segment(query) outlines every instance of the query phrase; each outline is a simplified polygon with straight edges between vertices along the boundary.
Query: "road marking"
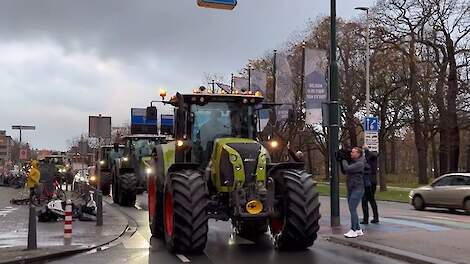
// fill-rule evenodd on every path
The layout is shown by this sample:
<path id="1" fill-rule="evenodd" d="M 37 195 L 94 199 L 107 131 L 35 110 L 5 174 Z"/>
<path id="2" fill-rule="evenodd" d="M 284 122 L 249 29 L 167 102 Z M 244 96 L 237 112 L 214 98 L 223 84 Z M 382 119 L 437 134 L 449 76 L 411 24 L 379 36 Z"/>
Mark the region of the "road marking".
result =
<path id="1" fill-rule="evenodd" d="M 123 242 L 124 247 L 128 249 L 146 249 L 150 248 L 150 245 L 148 241 L 138 232 L 137 232 L 133 235 L 127 240 Z"/>
<path id="2" fill-rule="evenodd" d="M 408 220 L 403 220 L 392 218 L 383 218 L 381 219 L 383 222 L 401 225 L 409 226 L 417 228 L 421 228 L 430 231 L 446 231 L 450 229 L 448 228 L 436 225 L 428 224 L 426 224 L 414 221 Z"/>
<path id="3" fill-rule="evenodd" d="M 191 261 L 185 256 L 181 254 L 176 254 L 177 257 L 184 263 L 190 263 Z"/>
<path id="4" fill-rule="evenodd" d="M 134 205 L 135 208 L 139 210 L 143 210 L 142 209 L 139 205 L 136 205 L 138 204 Z"/>

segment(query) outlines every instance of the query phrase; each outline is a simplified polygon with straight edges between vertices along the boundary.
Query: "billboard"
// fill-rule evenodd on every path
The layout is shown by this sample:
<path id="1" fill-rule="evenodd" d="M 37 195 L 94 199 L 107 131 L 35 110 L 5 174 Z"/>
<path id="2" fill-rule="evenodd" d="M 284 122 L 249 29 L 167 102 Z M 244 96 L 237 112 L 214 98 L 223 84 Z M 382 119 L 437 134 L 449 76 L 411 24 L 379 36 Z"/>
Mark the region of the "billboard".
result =
<path id="1" fill-rule="evenodd" d="M 111 117 L 101 116 L 89 116 L 89 137 L 98 138 L 111 138 Z"/>
<path id="2" fill-rule="evenodd" d="M 161 119 L 160 130 L 161 134 L 166 135 L 172 135 L 173 133 L 174 120 L 174 116 L 173 115 L 163 114 L 161 115 Z"/>
<path id="3" fill-rule="evenodd" d="M 286 55 L 282 53 L 278 53 L 276 57 L 276 88 L 275 95 L 276 103 L 284 104 L 277 107 L 276 115 L 278 121 L 284 121 L 288 119 L 289 110 L 293 109 L 292 104 L 293 106 L 295 98 L 294 91 L 294 85 L 292 77 L 292 73 L 290 65 L 288 59 Z"/>
<path id="4" fill-rule="evenodd" d="M 317 124 L 322 122 L 322 104 L 328 101 L 328 96 L 327 73 L 328 67 L 327 52 L 324 50 L 306 48 L 305 53 L 304 91 L 306 111 L 306 124 Z"/>

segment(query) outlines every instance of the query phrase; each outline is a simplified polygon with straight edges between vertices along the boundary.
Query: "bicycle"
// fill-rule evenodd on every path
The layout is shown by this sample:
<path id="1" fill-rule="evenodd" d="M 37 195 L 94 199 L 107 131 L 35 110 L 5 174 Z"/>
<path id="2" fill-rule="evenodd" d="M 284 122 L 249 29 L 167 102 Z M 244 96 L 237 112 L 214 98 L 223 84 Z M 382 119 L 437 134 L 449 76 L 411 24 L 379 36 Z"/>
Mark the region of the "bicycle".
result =
<path id="1" fill-rule="evenodd" d="M 36 193 L 37 187 L 31 198 L 31 203 L 36 206 L 42 206 L 46 204 L 53 199 L 57 199 L 62 201 L 65 202 L 67 197 L 65 191 L 60 188 L 61 185 L 57 179 L 54 179 L 52 183 L 52 190 L 50 190 L 44 186 L 43 185 L 39 194 L 39 196 L 37 191 Z"/>

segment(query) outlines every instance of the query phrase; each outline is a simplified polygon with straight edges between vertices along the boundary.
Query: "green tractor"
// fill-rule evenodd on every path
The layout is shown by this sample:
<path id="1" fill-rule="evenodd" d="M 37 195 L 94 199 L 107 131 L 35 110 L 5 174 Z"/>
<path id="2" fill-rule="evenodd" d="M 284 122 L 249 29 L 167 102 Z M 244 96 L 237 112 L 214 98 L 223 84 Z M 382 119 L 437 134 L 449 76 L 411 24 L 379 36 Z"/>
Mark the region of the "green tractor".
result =
<path id="1" fill-rule="evenodd" d="M 109 195 L 112 181 L 112 172 L 114 160 L 114 156 L 120 157 L 124 154 L 124 150 L 125 146 L 123 145 L 117 145 L 117 152 L 114 145 L 105 145 L 101 147 L 101 155 L 97 161 L 100 163 L 100 185 L 103 195 Z M 97 181 L 91 183 L 93 186 L 97 187 Z M 97 163 L 95 168 L 98 168 Z"/>
<path id="2" fill-rule="evenodd" d="M 207 239 L 209 218 L 225 221 L 230 221 L 238 234 L 247 237 L 255 237 L 263 234 L 269 230 L 274 242 L 274 246 L 279 249 L 303 249 L 312 245 L 317 237 L 320 216 L 319 209 L 320 205 L 315 183 L 311 175 L 304 171 L 304 163 L 271 163 L 268 151 L 257 139 L 257 110 L 263 99 L 259 94 L 211 94 L 199 92 L 192 94 L 178 94 L 169 101 L 163 101 L 175 106 L 175 141 L 158 145 L 153 165 L 155 169 L 149 174 L 148 197 L 150 230 L 153 236 L 164 238 L 168 249 L 173 252 L 190 253 L 199 253 L 204 250 Z"/>
<path id="3" fill-rule="evenodd" d="M 158 145 L 166 142 L 166 137 L 164 136 L 145 134 L 137 134 L 135 135 L 130 135 L 123 138 L 125 142 L 124 152 L 122 156 L 114 161 L 114 167 L 112 171 L 113 201 L 123 206 L 134 206 L 136 199 L 136 195 L 142 193 L 147 190 L 147 177 L 151 170 L 150 163 L 152 157 L 155 153 L 155 149 Z"/>
<path id="4" fill-rule="evenodd" d="M 73 177 L 71 171 L 71 167 L 69 159 L 64 155 L 58 154 L 53 154 L 44 157 L 44 163 L 49 164 L 53 164 L 55 168 L 54 177 L 60 180 L 60 182 L 65 182 L 69 184 L 73 183 Z"/>

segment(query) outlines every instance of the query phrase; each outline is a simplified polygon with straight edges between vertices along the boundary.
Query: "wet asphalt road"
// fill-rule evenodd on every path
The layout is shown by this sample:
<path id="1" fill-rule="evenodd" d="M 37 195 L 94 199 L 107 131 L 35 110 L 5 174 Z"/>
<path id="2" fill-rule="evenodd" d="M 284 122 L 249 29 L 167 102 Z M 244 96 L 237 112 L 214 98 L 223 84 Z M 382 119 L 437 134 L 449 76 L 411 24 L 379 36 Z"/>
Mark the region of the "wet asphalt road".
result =
<path id="1" fill-rule="evenodd" d="M 131 225 L 135 227 L 108 248 L 104 248 L 100 251 L 95 251 L 53 261 L 52 263 L 84 264 L 97 263 L 154 263 L 177 264 L 182 263 L 227 264 L 235 263 L 240 264 L 289 263 L 349 263 L 378 263 L 385 264 L 401 262 L 359 250 L 334 244 L 319 238 L 312 247 L 306 250 L 294 252 L 281 252 L 274 250 L 268 235 L 263 236 L 256 241 L 251 241 L 231 234 L 230 224 L 226 222 L 216 222 L 211 220 L 209 224 L 210 228 L 207 245 L 204 254 L 195 256 L 170 254 L 161 240 L 152 238 L 149 230 L 146 199 L 146 195 L 139 195 L 136 208 L 119 208 L 130 220 Z"/>

